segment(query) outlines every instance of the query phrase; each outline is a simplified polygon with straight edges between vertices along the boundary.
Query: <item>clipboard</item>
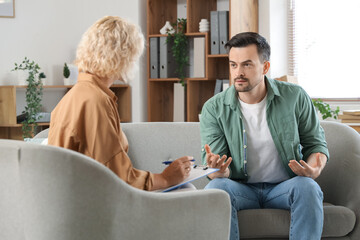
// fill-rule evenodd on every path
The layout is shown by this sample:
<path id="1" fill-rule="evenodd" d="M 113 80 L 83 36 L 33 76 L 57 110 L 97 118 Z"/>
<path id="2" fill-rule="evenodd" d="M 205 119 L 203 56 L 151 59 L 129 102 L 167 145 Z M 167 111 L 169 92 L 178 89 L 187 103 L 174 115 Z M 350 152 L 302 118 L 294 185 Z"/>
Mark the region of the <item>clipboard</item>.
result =
<path id="1" fill-rule="evenodd" d="M 155 192 L 168 192 L 177 188 L 180 187 L 185 184 L 206 176 L 217 171 L 219 171 L 219 169 L 215 168 L 210 168 L 203 166 L 198 166 L 194 168 L 195 165 L 191 167 L 190 175 L 181 182 L 182 183 L 177 184 L 165 189 L 162 189 L 154 191 Z"/>

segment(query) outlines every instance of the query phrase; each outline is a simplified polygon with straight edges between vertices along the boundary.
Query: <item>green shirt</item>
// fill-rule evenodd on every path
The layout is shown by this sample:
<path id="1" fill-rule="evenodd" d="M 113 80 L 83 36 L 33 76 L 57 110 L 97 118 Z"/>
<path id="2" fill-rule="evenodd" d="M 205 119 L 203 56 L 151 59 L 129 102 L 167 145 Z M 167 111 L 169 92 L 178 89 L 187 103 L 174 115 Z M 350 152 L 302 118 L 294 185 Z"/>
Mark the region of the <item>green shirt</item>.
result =
<path id="1" fill-rule="evenodd" d="M 265 77 L 267 89 L 266 117 L 270 132 L 283 164 L 287 171 L 290 177 L 296 176 L 288 166 L 289 161 L 294 159 L 298 161 L 302 159 L 306 160 L 313 153 L 320 152 L 325 154 L 329 159 L 329 154 L 325 138 L 324 132 L 321 126 L 315 109 L 310 98 L 307 94 L 300 86 L 293 84 L 270 79 Z M 209 144 L 213 153 L 232 157 L 233 161 L 230 165 L 230 178 L 236 180 L 247 180 L 246 159 L 246 131 L 242 117 L 238 95 L 233 85 L 227 89 L 211 98 L 204 104 L 201 115 L 200 128 L 202 147 L 202 158 L 203 164 L 206 164 L 206 154 L 204 150 L 204 145 Z"/>

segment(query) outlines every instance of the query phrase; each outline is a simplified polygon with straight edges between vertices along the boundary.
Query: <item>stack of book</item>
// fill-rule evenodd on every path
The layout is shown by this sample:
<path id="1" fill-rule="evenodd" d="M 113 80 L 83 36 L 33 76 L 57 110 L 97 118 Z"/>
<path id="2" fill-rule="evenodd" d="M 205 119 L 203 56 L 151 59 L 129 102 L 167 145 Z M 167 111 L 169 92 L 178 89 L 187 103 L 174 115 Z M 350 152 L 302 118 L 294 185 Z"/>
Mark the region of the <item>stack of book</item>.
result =
<path id="1" fill-rule="evenodd" d="M 360 110 L 345 110 L 344 109 L 343 114 L 339 114 L 338 118 L 341 119 L 341 122 L 346 123 L 360 123 Z"/>

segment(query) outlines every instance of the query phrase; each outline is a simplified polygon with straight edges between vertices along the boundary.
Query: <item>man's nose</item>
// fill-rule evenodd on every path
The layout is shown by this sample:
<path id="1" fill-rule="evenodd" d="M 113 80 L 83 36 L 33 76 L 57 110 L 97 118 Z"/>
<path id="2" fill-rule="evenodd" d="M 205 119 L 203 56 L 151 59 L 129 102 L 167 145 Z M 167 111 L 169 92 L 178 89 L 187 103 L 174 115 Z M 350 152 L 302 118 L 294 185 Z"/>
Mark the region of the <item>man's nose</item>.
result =
<path id="1" fill-rule="evenodd" d="M 236 79 L 237 78 L 244 77 L 244 72 L 242 68 L 240 67 L 238 67 L 235 72 Z"/>

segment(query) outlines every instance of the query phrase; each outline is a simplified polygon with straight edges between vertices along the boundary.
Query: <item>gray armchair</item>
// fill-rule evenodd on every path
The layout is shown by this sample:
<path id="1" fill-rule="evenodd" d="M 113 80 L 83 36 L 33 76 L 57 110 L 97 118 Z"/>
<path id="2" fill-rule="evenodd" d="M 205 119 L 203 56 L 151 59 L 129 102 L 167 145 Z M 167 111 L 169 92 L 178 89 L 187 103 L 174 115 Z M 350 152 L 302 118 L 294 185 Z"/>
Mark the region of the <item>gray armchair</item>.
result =
<path id="1" fill-rule="evenodd" d="M 106 240 L 163 239 L 227 239 L 229 234 L 230 202 L 228 195 L 222 191 L 210 191 L 204 190 L 173 193 L 156 193 L 139 190 L 132 187 L 121 180 L 107 168 L 92 159 L 73 151 L 55 147 L 10 140 L 0 140 L 0 239 L 23 240 L 43 240 L 102 239 Z"/>

